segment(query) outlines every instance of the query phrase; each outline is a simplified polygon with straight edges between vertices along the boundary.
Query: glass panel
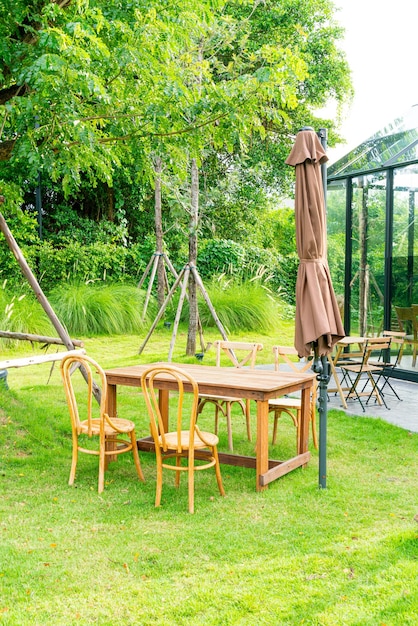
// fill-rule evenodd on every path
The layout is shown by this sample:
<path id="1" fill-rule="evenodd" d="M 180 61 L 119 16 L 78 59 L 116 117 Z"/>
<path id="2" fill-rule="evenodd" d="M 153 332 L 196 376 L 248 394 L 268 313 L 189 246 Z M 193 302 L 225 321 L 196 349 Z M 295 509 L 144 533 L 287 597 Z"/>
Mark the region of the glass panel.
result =
<path id="1" fill-rule="evenodd" d="M 418 260 L 418 243 L 416 235 L 417 230 L 416 225 L 418 206 L 418 164 L 394 171 L 394 213 L 393 236 L 392 283 L 392 296 L 391 319 L 392 330 L 404 329 L 410 336 L 409 341 L 405 346 L 400 366 L 404 369 L 416 368 L 414 354 L 418 344 L 417 330 L 414 334 L 414 319 L 415 313 L 412 309 L 412 305 L 418 304 L 418 282 L 417 278 Z"/>
<path id="2" fill-rule="evenodd" d="M 328 168 L 328 177 L 351 174 L 366 173 L 374 169 L 400 163 L 405 163 L 418 158 L 418 105 L 415 105 L 404 115 L 396 119 L 364 142 Z"/>
<path id="3" fill-rule="evenodd" d="M 328 245 L 328 261 L 334 289 L 340 309 L 342 319 L 344 323 L 345 268 L 346 223 L 346 194 L 347 184 L 345 180 L 331 183 L 327 187 L 327 223 Z"/>
<path id="4" fill-rule="evenodd" d="M 352 209 L 353 213 L 352 236 L 352 267 L 350 316 L 351 320 L 351 335 L 370 336 L 377 336 L 383 332 L 384 280 L 385 217 L 386 213 L 386 174 L 364 176 L 353 179 L 353 192 Z"/>

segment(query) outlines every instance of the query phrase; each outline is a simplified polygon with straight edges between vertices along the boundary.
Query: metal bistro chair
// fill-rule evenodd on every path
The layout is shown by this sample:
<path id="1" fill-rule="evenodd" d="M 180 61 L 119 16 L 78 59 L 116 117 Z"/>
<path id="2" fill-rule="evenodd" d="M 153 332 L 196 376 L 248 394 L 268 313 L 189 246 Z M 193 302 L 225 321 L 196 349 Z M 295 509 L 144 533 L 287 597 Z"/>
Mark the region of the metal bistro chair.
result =
<path id="1" fill-rule="evenodd" d="M 199 392 L 197 383 L 191 376 L 179 368 L 172 366 L 155 365 L 149 368 L 142 374 L 141 381 L 142 390 L 150 418 L 151 433 L 155 444 L 157 467 L 157 480 L 155 506 L 160 506 L 161 501 L 163 477 L 163 469 L 176 471 L 175 484 L 179 488 L 181 472 L 188 472 L 188 496 L 189 512 L 194 514 L 194 472 L 214 467 L 220 495 L 225 495 L 221 477 L 220 467 L 217 449 L 218 437 L 211 433 L 201 431 L 196 423 Z M 159 403 L 159 398 L 156 380 L 160 375 L 172 378 L 177 391 L 176 397 L 176 419 L 175 430 L 166 433 Z M 187 394 L 191 399 L 191 409 L 184 405 L 184 383 L 190 383 L 193 392 Z M 187 458 L 187 465 L 181 465 L 181 458 Z M 164 462 L 168 459 L 175 459 L 175 464 Z"/>
<path id="2" fill-rule="evenodd" d="M 215 433 L 218 434 L 218 421 L 220 412 L 226 418 L 229 450 L 233 450 L 232 428 L 231 411 L 234 404 L 239 405 L 246 420 L 247 436 L 249 441 L 252 441 L 251 430 L 251 424 L 250 401 L 235 397 L 227 397 L 211 395 L 207 395 L 199 397 L 198 414 L 200 414 L 206 404 L 215 404 Z M 221 355 L 226 354 L 236 368 L 241 368 L 247 365 L 250 369 L 254 369 L 258 351 L 262 350 L 264 346 L 260 343 L 244 342 L 236 342 L 219 340 L 214 342 L 214 346 L 216 350 L 216 367 L 221 367 Z"/>
<path id="3" fill-rule="evenodd" d="M 269 400 L 269 412 L 274 412 L 274 418 L 272 444 L 276 444 L 278 420 L 284 412 L 291 417 L 296 428 L 297 447 L 299 443 L 301 414 L 301 398 L 287 396 Z M 295 348 L 276 345 L 273 348 L 275 370 L 279 371 L 281 361 L 289 366 L 292 371 L 300 373 L 308 371 L 312 365 L 312 361 L 300 362 L 296 362 L 290 358 L 298 355 Z M 311 396 L 311 403 L 310 407 L 311 415 L 312 435 L 314 446 L 318 450 L 318 441 L 316 427 L 316 391 L 317 383 L 315 379 L 314 387 Z"/>
<path id="4" fill-rule="evenodd" d="M 369 358 L 369 364 L 374 365 L 381 368 L 381 369 L 376 380 L 376 384 L 379 389 L 379 393 L 383 396 L 385 387 L 388 386 L 398 400 L 402 400 L 390 382 L 389 378 L 392 374 L 394 369 L 399 365 L 404 345 L 405 337 L 406 332 L 384 330 L 382 334 L 383 337 L 391 337 L 391 345 L 397 344 L 398 348 L 396 354 L 395 359 L 387 361 L 385 359 L 385 351 L 382 350 L 377 360 L 371 361 Z M 383 378 L 383 385 L 379 384 Z"/>
<path id="5" fill-rule="evenodd" d="M 366 339 L 364 346 L 363 356 L 361 362 L 357 364 L 347 365 L 342 365 L 341 368 L 346 375 L 350 385 L 348 392 L 345 399 L 358 399 L 364 413 L 366 408 L 360 397 L 367 396 L 366 405 L 367 405 L 371 397 L 375 396 L 376 400 L 380 405 L 384 404 L 387 409 L 388 407 L 383 396 L 380 392 L 377 382 L 379 379 L 379 375 L 382 371 L 382 366 L 373 364 L 370 358 L 372 354 L 382 355 L 384 351 L 389 349 L 391 344 L 391 337 L 379 337 Z M 358 386 L 364 374 L 367 378 L 366 382 L 371 383 L 371 391 L 365 391 L 366 383 L 359 393 Z"/>
<path id="6" fill-rule="evenodd" d="M 107 457 L 127 452 L 132 451 L 135 466 L 139 480 L 144 481 L 138 453 L 134 422 L 126 419 L 111 417 L 105 412 L 107 388 L 105 371 L 89 356 L 70 355 L 62 359 L 61 366 L 61 373 L 71 419 L 73 448 L 69 485 L 74 483 L 79 452 L 99 456 L 99 468 L 98 493 L 102 492 L 104 488 L 105 461 Z M 81 366 L 87 374 L 87 385 L 84 381 L 80 388 L 74 385 L 72 373 Z M 93 382 L 96 377 L 101 389 L 101 400 L 99 406 L 93 397 Z M 97 439 L 99 444 L 98 449 L 84 447 L 80 442 L 81 437 L 87 440 Z M 106 446 L 111 439 L 112 446 Z M 122 437 L 129 436 L 128 440 Z"/>

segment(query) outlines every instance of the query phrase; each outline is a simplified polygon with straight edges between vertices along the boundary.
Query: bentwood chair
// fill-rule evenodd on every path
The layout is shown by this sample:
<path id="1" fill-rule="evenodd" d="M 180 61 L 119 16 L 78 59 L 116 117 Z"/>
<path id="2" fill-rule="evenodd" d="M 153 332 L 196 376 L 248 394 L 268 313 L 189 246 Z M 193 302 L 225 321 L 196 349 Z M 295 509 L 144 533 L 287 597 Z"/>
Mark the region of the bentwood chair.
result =
<path id="1" fill-rule="evenodd" d="M 299 443 L 301 414 L 301 399 L 297 397 L 286 396 L 269 401 L 269 412 L 274 412 L 273 434 L 272 443 L 276 444 L 278 420 L 283 413 L 291 417 L 296 428 L 297 447 Z M 275 345 L 273 348 L 275 371 L 279 371 L 281 363 L 286 365 L 293 371 L 298 373 L 308 371 L 312 365 L 312 361 L 295 361 L 294 358 L 298 356 L 295 348 L 291 347 Z M 316 449 L 318 449 L 318 441 L 316 427 L 316 391 L 317 383 L 315 379 L 313 390 L 311 395 L 310 414 L 313 442 Z"/>
<path id="2" fill-rule="evenodd" d="M 150 419 L 150 427 L 155 446 L 157 466 L 157 480 L 155 506 L 160 506 L 161 501 L 163 478 L 163 469 L 176 471 L 175 484 L 179 488 L 181 472 L 187 472 L 188 478 L 188 498 L 189 512 L 194 514 L 194 472 L 214 467 L 220 495 L 225 495 L 221 477 L 220 467 L 217 449 L 218 437 L 211 433 L 201 431 L 196 423 L 199 394 L 198 385 L 190 375 L 180 369 L 173 366 L 166 366 L 156 365 L 146 369 L 141 378 L 141 386 Z M 173 401 L 176 401 L 176 417 L 175 430 L 166 433 L 159 403 L 158 389 L 155 384 L 155 379 L 161 376 L 172 378 L 177 394 L 173 394 L 170 410 L 173 414 Z M 191 386 L 191 393 L 187 393 L 187 402 L 185 402 L 184 387 L 185 383 Z M 187 458 L 187 464 L 182 466 L 181 459 Z M 173 459 L 176 463 L 168 463 L 167 459 Z"/>
<path id="3" fill-rule="evenodd" d="M 373 362 L 372 355 L 377 355 L 382 361 L 385 351 L 390 349 L 392 337 L 379 337 L 375 338 L 370 338 L 365 341 L 363 355 L 361 362 L 356 364 L 346 365 L 340 367 L 346 375 L 349 382 L 349 389 L 345 399 L 358 399 L 364 413 L 365 407 L 361 397 L 367 396 L 366 405 L 370 400 L 373 395 L 378 403 L 388 408 L 383 395 L 380 390 L 378 384 L 382 370 L 382 366 Z M 362 390 L 358 392 L 358 387 L 360 382 L 365 375 L 367 383 L 371 384 L 371 390 L 366 390 L 366 384 L 364 384 Z"/>
<path id="4" fill-rule="evenodd" d="M 247 436 L 249 441 L 252 441 L 251 430 L 251 423 L 250 400 L 245 400 L 234 397 L 227 397 L 211 395 L 208 395 L 199 397 L 198 414 L 201 413 L 206 404 L 213 404 L 215 407 L 215 434 L 218 434 L 218 425 L 220 412 L 226 418 L 229 450 L 233 451 L 232 424 L 231 414 L 233 405 L 238 405 L 246 419 Z M 218 340 L 213 343 L 216 350 L 216 367 L 221 367 L 221 356 L 226 355 L 231 363 L 237 368 L 248 367 L 254 370 L 258 351 L 262 350 L 264 346 L 260 343 L 242 342 L 235 342 Z M 225 373 L 227 377 L 227 370 Z"/>
<path id="5" fill-rule="evenodd" d="M 136 471 L 140 480 L 144 481 L 138 453 L 134 422 L 129 420 L 110 416 L 105 412 L 107 390 L 106 377 L 105 373 L 98 363 L 86 355 L 70 355 L 62 359 L 61 366 L 61 373 L 71 419 L 73 449 L 69 485 L 73 485 L 75 478 L 79 451 L 99 457 L 98 493 L 102 492 L 104 488 L 104 479 L 106 460 L 111 456 L 132 451 Z M 79 378 L 79 384 L 75 384 L 74 374 L 82 366 L 86 374 L 86 382 Z M 101 394 L 99 405 L 93 395 L 95 385 Z M 90 444 L 93 440 L 98 441 L 98 447 L 94 447 Z"/>

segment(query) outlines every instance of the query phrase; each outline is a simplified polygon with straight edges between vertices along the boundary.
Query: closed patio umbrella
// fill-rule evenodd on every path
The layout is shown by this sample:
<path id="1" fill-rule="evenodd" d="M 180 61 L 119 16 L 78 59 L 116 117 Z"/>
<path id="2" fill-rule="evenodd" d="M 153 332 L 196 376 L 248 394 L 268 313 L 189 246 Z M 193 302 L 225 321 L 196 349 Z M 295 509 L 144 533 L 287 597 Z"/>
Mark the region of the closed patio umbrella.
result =
<path id="1" fill-rule="evenodd" d="M 326 452 L 327 386 L 329 378 L 329 370 L 327 356 L 332 350 L 335 343 L 345 336 L 340 314 L 332 283 L 327 260 L 326 221 L 324 191 L 321 170 L 321 165 L 329 159 L 316 133 L 311 129 L 302 129 L 298 134 L 285 164 L 294 166 L 296 175 L 295 200 L 296 244 L 300 261 L 297 276 L 296 291 L 295 347 L 300 357 L 308 357 L 313 351 L 315 355 L 314 369 L 319 375 L 320 445 L 319 449 L 320 485 L 326 487 Z"/>

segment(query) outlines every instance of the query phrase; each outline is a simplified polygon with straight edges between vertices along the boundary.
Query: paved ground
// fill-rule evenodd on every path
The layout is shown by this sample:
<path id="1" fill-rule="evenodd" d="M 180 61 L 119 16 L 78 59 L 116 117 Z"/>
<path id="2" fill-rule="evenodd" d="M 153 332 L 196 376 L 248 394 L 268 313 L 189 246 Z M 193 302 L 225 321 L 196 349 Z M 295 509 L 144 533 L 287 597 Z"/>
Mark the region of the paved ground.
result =
<path id="1" fill-rule="evenodd" d="M 339 409 L 344 411 L 349 415 L 353 415 L 382 418 L 388 422 L 403 428 L 412 432 L 418 432 L 418 383 L 390 379 L 391 384 L 401 399 L 399 401 L 393 393 L 386 386 L 385 398 L 388 409 L 376 403 L 371 399 L 364 412 L 358 400 L 352 400 L 348 401 L 346 410 L 342 405 L 339 394 L 329 393 L 328 409 Z M 257 368 L 273 369 L 274 365 L 258 365 Z M 280 365 L 280 369 L 284 371 L 288 368 L 284 365 Z M 329 387 L 333 387 L 333 380 L 331 379 Z"/>
<path id="2" fill-rule="evenodd" d="M 391 384 L 398 394 L 401 400 L 397 399 L 390 389 L 385 393 L 385 400 L 389 408 L 387 410 L 384 406 L 380 406 L 372 399 L 365 408 L 365 412 L 363 412 L 358 400 L 351 400 L 347 402 L 348 407 L 346 411 L 342 405 L 339 395 L 333 393 L 329 394 L 329 399 L 328 408 L 333 408 L 345 410 L 348 415 L 357 415 L 371 417 L 379 417 L 391 423 L 399 426 L 413 432 L 418 432 L 418 384 L 406 381 L 390 379 Z"/>

